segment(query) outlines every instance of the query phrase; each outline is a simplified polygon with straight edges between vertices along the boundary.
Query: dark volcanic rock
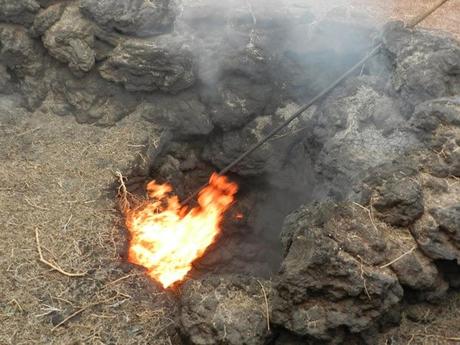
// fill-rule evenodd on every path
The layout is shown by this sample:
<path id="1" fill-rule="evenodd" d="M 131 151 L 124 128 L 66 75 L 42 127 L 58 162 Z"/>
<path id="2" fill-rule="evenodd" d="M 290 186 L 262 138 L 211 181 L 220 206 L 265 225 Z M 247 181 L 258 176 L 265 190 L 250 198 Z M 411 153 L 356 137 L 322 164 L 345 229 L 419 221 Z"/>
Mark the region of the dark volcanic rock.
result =
<path id="1" fill-rule="evenodd" d="M 146 101 L 139 105 L 136 111 L 140 113 L 147 120 L 151 122 L 160 128 L 169 129 L 179 138 L 196 135 L 207 135 L 213 130 L 213 126 L 206 111 L 205 107 L 194 93 L 188 92 L 184 92 L 174 96 L 166 95 L 156 95 L 151 97 Z"/>
<path id="2" fill-rule="evenodd" d="M 216 345 L 220 344 L 237 345 L 263 345 L 268 335 L 264 296 L 262 288 L 256 279 L 233 276 L 225 276 L 223 277 L 212 277 L 200 280 L 186 282 L 181 291 L 181 303 L 180 330 L 193 345 Z M 261 283 L 269 294 L 269 283 L 261 282 Z"/>
<path id="3" fill-rule="evenodd" d="M 250 159 L 245 159 L 231 170 L 239 175 L 252 176 L 274 173 L 277 177 L 271 182 L 285 180 L 283 187 L 291 188 L 295 185 L 297 189 L 308 188 L 304 183 L 311 178 L 311 165 L 308 156 L 300 146 L 298 151 L 293 149 L 292 143 L 299 139 L 295 136 L 286 136 L 286 132 L 300 133 L 305 121 L 301 118 L 293 122 L 283 133 L 269 141 L 252 154 Z M 206 146 L 203 152 L 203 157 L 221 169 L 262 139 L 288 116 L 296 110 L 298 106 L 294 104 L 288 104 L 284 107 L 279 109 L 271 116 L 258 116 L 241 129 L 225 132 L 212 138 L 210 144 Z M 291 165 L 286 165 L 288 160 Z"/>
<path id="4" fill-rule="evenodd" d="M 444 208 L 440 208 L 432 210 L 431 213 L 433 217 L 439 225 L 440 229 L 448 234 L 452 239 L 455 242 L 460 246 L 460 204 L 454 205 L 450 207 Z"/>
<path id="5" fill-rule="evenodd" d="M 174 35 L 163 35 L 158 37 L 146 40 L 134 39 L 130 39 L 117 46 L 110 56 L 99 69 L 101 76 L 108 80 L 123 84 L 128 91 L 152 91 L 159 90 L 171 93 L 175 93 L 188 88 L 194 84 L 195 80 L 194 63 L 193 58 L 184 38 Z"/>
<path id="6" fill-rule="evenodd" d="M 6 24 L 0 24 L 0 61 L 15 73 L 16 77 L 23 78 L 27 75 L 35 75 L 43 66 L 43 50 L 38 43 L 29 36 L 26 29 L 22 27 Z"/>
<path id="7" fill-rule="evenodd" d="M 373 326 L 378 319 L 393 309 L 401 300 L 403 292 L 396 276 L 390 270 L 375 267 L 385 260 L 387 244 L 383 235 L 366 220 L 366 212 L 352 205 L 340 205 L 324 204 L 316 207 L 302 208 L 287 217 L 283 231 L 283 241 L 286 251 L 280 274 L 276 277 L 274 287 L 275 291 L 272 303 L 272 320 L 275 324 L 283 327 L 300 336 L 310 336 L 323 340 L 331 340 L 335 337 L 340 337 L 346 328 L 353 333 L 361 332 Z"/>
<path id="8" fill-rule="evenodd" d="M 422 215 L 424 211 L 423 202 L 423 194 L 419 183 L 412 176 L 396 175 L 391 175 L 381 181 L 380 185 L 375 187 L 375 194 L 372 199 L 372 205 L 377 211 L 377 216 L 384 221 L 395 226 L 407 226 L 411 224 Z"/>
<path id="9" fill-rule="evenodd" d="M 30 33 L 32 37 L 38 37 L 42 35 L 53 25 L 60 19 L 64 11 L 66 4 L 64 3 L 58 3 L 49 7 L 42 11 L 36 16 L 30 29 Z"/>
<path id="10" fill-rule="evenodd" d="M 445 230 L 432 216 L 426 216 L 419 220 L 412 229 L 412 233 L 416 239 L 422 251 L 429 257 L 436 260 L 447 260 L 451 261 L 456 260 L 459 265 L 460 263 L 460 251 L 458 248 L 458 241 L 457 243 L 452 239 L 453 233 Z"/>
<path id="11" fill-rule="evenodd" d="M 226 131 L 233 129 L 240 128 L 248 123 L 256 116 L 264 114 L 267 103 L 271 102 L 272 88 L 269 84 L 258 84 L 245 77 L 237 76 L 229 76 L 219 83 L 204 89 L 202 93 L 202 101 L 208 105 L 212 120 L 215 125 Z"/>
<path id="12" fill-rule="evenodd" d="M 94 40 L 94 31 L 91 23 L 82 16 L 77 5 L 69 5 L 65 10 L 60 19 L 46 31 L 42 39 L 45 46 L 53 57 L 62 62 L 66 63 L 73 72 L 77 74 L 90 71 L 95 63 Z"/>
<path id="13" fill-rule="evenodd" d="M 418 133 L 432 135 L 434 131 L 442 124 L 452 125 L 460 127 L 460 96 L 453 97 L 448 97 L 436 99 L 424 102 L 418 105 L 417 105 L 410 121 L 411 125 L 418 130 Z M 426 135 L 422 137 L 426 139 Z"/>
<path id="14" fill-rule="evenodd" d="M 0 21 L 27 25 L 32 23 L 34 19 L 35 14 L 39 11 L 40 5 L 34 0 L 0 0 Z"/>
<path id="15" fill-rule="evenodd" d="M 134 111 L 137 101 L 133 96 L 125 92 L 121 86 L 111 83 L 100 78 L 98 74 L 94 71 L 82 78 L 77 78 L 65 70 L 57 69 L 51 79 L 50 89 L 45 100 L 44 100 L 42 109 L 63 116 L 73 114 L 78 122 L 83 123 L 95 123 L 99 125 L 113 125 L 119 120 Z"/>
<path id="16" fill-rule="evenodd" d="M 341 200 L 348 198 L 353 193 L 353 189 L 366 175 L 368 170 L 382 163 L 396 158 L 417 146 L 418 142 L 414 134 L 410 133 L 405 129 L 404 120 L 399 110 L 399 104 L 392 96 L 390 90 L 386 89 L 383 82 L 379 78 L 365 76 L 350 79 L 336 89 L 324 101 L 307 124 L 307 130 L 304 142 L 315 164 L 315 171 L 327 181 L 327 185 L 323 190 L 329 189 L 328 193 L 330 197 Z"/>
<path id="17" fill-rule="evenodd" d="M 170 0 L 153 0 L 149 1 L 139 0 L 81 0 L 80 5 L 82 12 L 105 29 L 112 30 L 125 34 L 143 37 L 156 35 L 168 32 L 172 30 L 176 13 L 174 1 Z"/>
<path id="18" fill-rule="evenodd" d="M 386 26 L 383 33 L 383 42 L 388 53 L 394 61 L 394 71 L 392 81 L 395 88 L 407 104 L 410 111 L 421 102 L 436 98 L 455 95 L 460 93 L 460 45 L 455 39 L 435 35 L 426 31 L 409 29 L 400 22 L 393 22 Z"/>

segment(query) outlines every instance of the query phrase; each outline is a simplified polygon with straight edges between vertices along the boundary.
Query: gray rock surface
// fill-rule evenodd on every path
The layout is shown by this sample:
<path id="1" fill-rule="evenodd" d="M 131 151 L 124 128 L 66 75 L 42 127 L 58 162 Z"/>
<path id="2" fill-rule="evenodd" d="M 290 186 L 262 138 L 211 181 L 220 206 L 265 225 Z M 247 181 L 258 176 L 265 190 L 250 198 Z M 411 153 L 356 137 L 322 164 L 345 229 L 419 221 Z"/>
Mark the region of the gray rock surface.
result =
<path id="1" fill-rule="evenodd" d="M 80 7 L 83 13 L 102 27 L 108 30 L 113 30 L 124 34 L 142 37 L 156 35 L 168 32 L 172 30 L 176 13 L 176 6 L 173 0 L 153 0 L 149 1 L 139 0 L 80 0 Z"/>
<path id="2" fill-rule="evenodd" d="M 189 136 L 206 135 L 210 133 L 214 127 L 210 120 L 205 107 L 199 100 L 197 95 L 188 91 L 173 96 L 167 95 L 160 95 L 152 96 L 147 100 L 139 105 L 136 110 L 147 120 L 160 128 L 171 130 L 179 140 Z"/>
<path id="3" fill-rule="evenodd" d="M 57 3 L 39 12 L 34 19 L 33 24 L 30 29 L 29 32 L 32 37 L 39 37 L 43 35 L 46 31 L 60 19 L 67 4 L 63 3 Z"/>
<path id="4" fill-rule="evenodd" d="M 133 96 L 125 92 L 122 87 L 101 79 L 95 71 L 82 78 L 78 78 L 68 72 L 61 70 L 56 70 L 49 87 L 46 98 L 43 102 L 41 110 L 47 111 L 62 116 L 73 114 L 78 122 L 83 123 L 93 123 L 106 126 L 112 125 L 135 110 L 137 101 Z"/>
<path id="5" fill-rule="evenodd" d="M 262 291 L 261 283 L 269 294 L 269 283 L 264 281 L 259 284 L 257 280 L 238 276 L 224 276 L 222 277 L 213 277 L 187 282 L 181 290 L 181 313 L 180 317 L 181 331 L 193 345 L 216 345 L 220 344 L 237 345 L 255 345 L 264 344 L 268 334 L 263 289 Z"/>
<path id="6" fill-rule="evenodd" d="M 0 61 L 7 67 L 13 71 L 20 78 L 36 74 L 43 68 L 43 50 L 37 42 L 31 38 L 25 28 L 7 24 L 0 24 Z"/>
<path id="7" fill-rule="evenodd" d="M 365 176 L 368 170 L 386 161 L 391 161 L 408 151 L 416 148 L 419 144 L 416 136 L 408 131 L 399 109 L 399 102 L 392 97 L 391 91 L 386 88 L 383 81 L 374 77 L 365 76 L 350 79 L 336 89 L 324 101 L 307 124 L 306 134 L 304 144 L 310 154 L 315 165 L 315 170 L 326 182 L 328 186 L 321 186 L 328 196 L 340 200 L 346 199 L 354 195 L 353 189 Z"/>
<path id="8" fill-rule="evenodd" d="M 12 23 L 28 25 L 32 23 L 34 19 L 35 14 L 39 11 L 40 5 L 34 0 L 0 0 L 0 21 L 4 21 Z"/>
<path id="9" fill-rule="evenodd" d="M 176 93 L 192 86 L 195 81 L 194 63 L 192 55 L 185 38 L 175 35 L 163 35 L 158 37 L 146 40 L 132 39 L 126 41 L 117 46 L 110 56 L 99 69 L 101 76 L 107 80 L 123 84 L 128 91 L 154 91 L 159 90 L 171 93 Z"/>
<path id="10" fill-rule="evenodd" d="M 400 22 L 392 22 L 385 27 L 382 36 L 384 46 L 394 63 L 394 71 L 392 79 L 393 85 L 403 100 L 407 103 L 409 112 L 421 102 L 436 98 L 455 95 L 460 93 L 460 44 L 452 38 L 434 35 L 428 31 L 408 29 Z"/>
<path id="11" fill-rule="evenodd" d="M 372 204 L 376 211 L 377 217 L 390 224 L 396 226 L 407 226 L 413 224 L 417 219 L 421 217 L 424 211 L 423 202 L 423 196 L 421 187 L 414 177 L 395 173 L 381 180 L 379 185 L 374 189 L 375 193 L 372 199 Z"/>
<path id="12" fill-rule="evenodd" d="M 201 97 L 204 103 L 208 105 L 213 123 L 224 131 L 240 128 L 248 123 L 256 116 L 263 115 L 268 103 L 271 101 L 272 87 L 267 84 L 259 84 L 252 82 L 247 78 L 238 76 L 230 76 L 216 85 L 205 89 Z"/>
<path id="13" fill-rule="evenodd" d="M 280 273 L 275 279 L 272 306 L 272 317 L 275 324 L 283 327 L 300 336 L 309 336 L 322 340 L 330 340 L 341 335 L 345 328 L 354 334 L 370 328 L 381 317 L 392 310 L 402 299 L 403 291 L 395 274 L 388 269 L 381 269 L 377 266 L 384 262 L 388 245 L 378 229 L 374 228 L 368 219 L 367 212 L 352 204 L 342 205 L 323 204 L 319 206 L 303 207 L 286 218 L 282 236 L 286 252 Z"/>
<path id="14" fill-rule="evenodd" d="M 72 71 L 78 75 L 84 72 L 89 72 L 93 67 L 95 63 L 94 40 L 94 33 L 92 24 L 81 15 L 78 6 L 72 4 L 67 7 L 59 20 L 46 31 L 43 37 L 43 44 L 48 50 L 51 56 L 62 62 L 67 64 Z"/>

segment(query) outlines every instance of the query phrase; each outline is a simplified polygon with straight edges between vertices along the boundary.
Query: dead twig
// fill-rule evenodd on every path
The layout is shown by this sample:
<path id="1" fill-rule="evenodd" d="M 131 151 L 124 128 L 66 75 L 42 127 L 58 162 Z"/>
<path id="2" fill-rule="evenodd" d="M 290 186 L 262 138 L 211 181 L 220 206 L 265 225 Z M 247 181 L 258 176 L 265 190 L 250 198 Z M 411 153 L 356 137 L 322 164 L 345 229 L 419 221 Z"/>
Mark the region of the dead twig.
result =
<path id="1" fill-rule="evenodd" d="M 55 326 L 53 327 L 51 331 L 54 332 L 55 330 L 63 325 L 84 311 L 92 307 L 114 300 L 118 295 L 108 299 L 91 303 L 85 306 L 80 308 L 76 311 L 64 319 L 59 323 Z"/>
<path id="2" fill-rule="evenodd" d="M 431 338 L 441 339 L 449 341 L 460 341 L 460 337 L 448 337 L 440 335 L 434 334 L 416 333 L 412 334 L 412 338 L 418 337 Z"/>
<path id="3" fill-rule="evenodd" d="M 121 173 L 122 172 L 116 171 L 115 173 L 118 178 L 119 182 L 118 193 L 120 207 L 123 212 L 124 212 L 130 209 L 131 207 L 130 203 L 128 199 L 129 192 L 127 190 L 125 182 L 125 179 Z"/>
<path id="4" fill-rule="evenodd" d="M 411 254 L 416 248 L 417 250 L 417 245 L 415 245 L 408 251 L 404 253 L 395 259 L 388 263 L 379 267 L 382 269 L 392 265 L 393 264 L 401 259 L 407 255 Z"/>
<path id="5" fill-rule="evenodd" d="M 135 276 L 135 274 L 129 274 L 127 275 L 122 277 L 115 280 L 104 285 L 104 288 L 107 288 L 109 286 L 114 285 L 118 283 L 131 277 Z"/>
<path id="6" fill-rule="evenodd" d="M 353 203 L 353 204 L 361 208 L 367 212 L 370 220 L 376 232 L 378 232 L 378 229 L 375 223 L 372 211 L 368 208 L 358 203 L 354 202 Z M 372 206 L 371 207 L 372 209 Z"/>
<path id="7" fill-rule="evenodd" d="M 32 207 L 36 208 L 40 210 L 43 210 L 48 211 L 49 209 L 50 208 L 43 207 L 38 205 L 34 203 L 29 199 L 27 197 L 23 198 L 25 199 L 26 203 Z"/>
<path id="8" fill-rule="evenodd" d="M 364 271 L 363 265 L 363 261 L 362 257 L 358 255 L 358 257 L 360 260 L 360 276 L 363 281 L 363 286 L 366 294 L 369 300 L 371 300 L 371 297 L 367 288 L 366 280 L 364 276 L 365 272 Z"/>
<path id="9" fill-rule="evenodd" d="M 45 259 L 43 255 L 41 246 L 40 244 L 39 233 L 37 228 L 35 228 L 35 234 L 37 249 L 39 256 L 40 262 L 48 266 L 62 274 L 69 277 L 79 277 L 86 276 L 88 272 L 74 273 L 70 273 L 65 271 L 55 263 L 49 261 Z"/>
<path id="10" fill-rule="evenodd" d="M 263 294 L 265 302 L 266 316 L 267 326 L 267 330 L 270 331 L 270 324 L 269 307 L 267 295 L 265 289 L 263 285 L 260 281 L 261 280 L 257 280 L 258 283 L 261 287 Z"/>

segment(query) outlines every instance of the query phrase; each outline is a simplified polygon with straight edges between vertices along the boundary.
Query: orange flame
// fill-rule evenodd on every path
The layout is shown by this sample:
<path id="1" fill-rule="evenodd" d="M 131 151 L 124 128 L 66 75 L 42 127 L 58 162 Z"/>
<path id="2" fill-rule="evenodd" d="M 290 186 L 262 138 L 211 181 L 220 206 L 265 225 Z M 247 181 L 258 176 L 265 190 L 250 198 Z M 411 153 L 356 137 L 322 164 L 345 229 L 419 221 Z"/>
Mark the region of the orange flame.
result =
<path id="1" fill-rule="evenodd" d="M 166 288 L 182 280 L 191 269 L 193 261 L 203 256 L 206 250 L 215 240 L 220 231 L 220 225 L 224 214 L 234 202 L 234 196 L 238 189 L 237 184 L 230 182 L 226 177 L 214 174 L 210 177 L 209 185 L 201 190 L 198 196 L 198 206 L 191 209 L 181 206 L 177 196 L 171 196 L 172 188 L 169 184 L 157 184 L 154 180 L 147 185 L 148 200 L 138 208 L 126 210 L 126 225 L 131 236 L 128 255 L 128 260 L 132 263 L 140 265 L 146 268 L 150 277 L 159 282 Z"/>

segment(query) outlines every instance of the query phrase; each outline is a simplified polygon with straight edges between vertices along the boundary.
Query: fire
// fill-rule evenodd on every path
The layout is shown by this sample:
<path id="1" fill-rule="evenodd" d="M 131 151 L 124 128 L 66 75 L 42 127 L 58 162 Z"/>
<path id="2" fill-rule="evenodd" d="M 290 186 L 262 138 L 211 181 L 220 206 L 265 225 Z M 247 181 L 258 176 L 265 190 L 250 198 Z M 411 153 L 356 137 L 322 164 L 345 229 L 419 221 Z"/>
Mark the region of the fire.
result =
<path id="1" fill-rule="evenodd" d="M 154 180 L 147 185 L 148 200 L 137 208 L 125 210 L 127 228 L 131 236 L 128 255 L 128 260 L 132 263 L 140 265 L 146 268 L 149 276 L 162 284 L 166 288 L 182 280 L 191 269 L 194 261 L 203 256 L 206 250 L 216 239 L 220 231 L 220 226 L 224 214 L 234 202 L 234 197 L 238 189 L 237 184 L 230 182 L 226 177 L 213 174 L 210 178 L 208 186 L 202 189 L 198 196 L 198 206 L 191 209 L 181 206 L 178 196 L 171 195 L 173 190 L 169 184 L 157 184 Z"/>

